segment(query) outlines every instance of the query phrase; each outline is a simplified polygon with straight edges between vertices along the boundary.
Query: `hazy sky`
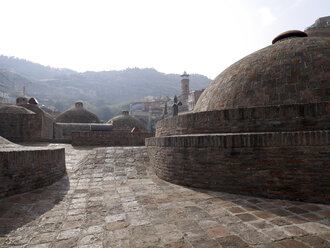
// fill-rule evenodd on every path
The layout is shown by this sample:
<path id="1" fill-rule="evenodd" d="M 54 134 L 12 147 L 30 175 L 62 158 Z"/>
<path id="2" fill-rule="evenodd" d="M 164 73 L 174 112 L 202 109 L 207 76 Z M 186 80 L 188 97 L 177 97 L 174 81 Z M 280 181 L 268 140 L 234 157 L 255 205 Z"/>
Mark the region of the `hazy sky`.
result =
<path id="1" fill-rule="evenodd" d="M 280 33 L 292 29 L 303 30 L 314 22 L 319 17 L 330 15 L 330 0 L 174 0 L 11 0 L 0 0 L 0 54 L 22 58 L 53 67 L 68 68 L 82 72 L 85 71 L 120 70 L 130 67 L 148 68 L 152 67 L 159 71 L 167 73 L 181 73 L 185 70 L 189 73 L 198 73 L 206 75 L 212 79 L 232 63 L 253 52 L 270 44 L 273 38 Z"/>

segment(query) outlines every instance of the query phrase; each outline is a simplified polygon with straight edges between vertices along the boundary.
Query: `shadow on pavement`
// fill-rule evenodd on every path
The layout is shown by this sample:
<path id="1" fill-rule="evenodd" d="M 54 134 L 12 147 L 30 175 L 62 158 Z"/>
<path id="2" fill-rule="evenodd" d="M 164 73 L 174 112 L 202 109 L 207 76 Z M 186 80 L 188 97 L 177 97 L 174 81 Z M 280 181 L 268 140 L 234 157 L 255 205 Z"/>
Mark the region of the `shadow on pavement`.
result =
<path id="1" fill-rule="evenodd" d="M 67 193 L 70 187 L 70 185 L 67 174 L 63 178 L 51 185 L 25 193 L 15 195 L 1 199 L 0 200 L 0 237 L 5 235 L 10 232 L 36 219 L 40 216 L 53 208 L 57 204 L 63 200 Z"/>

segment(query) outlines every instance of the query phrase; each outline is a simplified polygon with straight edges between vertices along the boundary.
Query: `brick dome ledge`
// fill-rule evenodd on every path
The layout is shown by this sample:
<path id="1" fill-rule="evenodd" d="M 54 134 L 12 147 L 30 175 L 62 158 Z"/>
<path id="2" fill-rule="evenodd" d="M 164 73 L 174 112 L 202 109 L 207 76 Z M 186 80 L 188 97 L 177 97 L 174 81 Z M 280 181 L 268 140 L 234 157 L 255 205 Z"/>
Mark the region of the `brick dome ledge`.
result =
<path id="1" fill-rule="evenodd" d="M 177 135 L 165 137 L 158 137 L 146 139 L 146 144 L 150 161 L 158 177 L 165 180 L 176 184 L 213 190 L 266 197 L 330 204 L 330 185 L 329 181 L 330 173 L 329 158 L 330 130 L 322 131 L 282 132 L 248 133 L 206 134 L 188 135 Z"/>
<path id="2" fill-rule="evenodd" d="M 186 114 L 167 119 L 160 121 L 156 124 L 156 137 L 165 136 L 189 134 L 218 133 L 230 133 L 253 132 L 279 132 L 292 131 L 325 130 L 329 130 L 330 110 L 330 102 L 323 102 L 319 103 L 297 104 L 291 104 L 271 106 L 242 108 L 209 111 Z"/>

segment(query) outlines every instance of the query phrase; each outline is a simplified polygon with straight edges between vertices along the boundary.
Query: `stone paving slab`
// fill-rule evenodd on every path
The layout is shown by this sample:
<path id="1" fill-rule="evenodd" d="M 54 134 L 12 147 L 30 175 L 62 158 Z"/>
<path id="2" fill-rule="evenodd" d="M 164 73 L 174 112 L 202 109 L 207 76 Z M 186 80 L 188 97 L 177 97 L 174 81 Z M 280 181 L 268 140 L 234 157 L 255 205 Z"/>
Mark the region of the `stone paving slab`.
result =
<path id="1" fill-rule="evenodd" d="M 53 185 L 27 193 L 5 198 L 0 201 L 0 247 L 131 247 L 135 248 L 142 247 L 257 247 L 330 247 L 330 205 L 325 205 L 252 197 L 183 187 L 166 182 L 157 178 L 148 164 L 148 159 L 145 147 L 117 147 L 86 149 L 82 148 L 76 149 L 69 145 L 64 145 L 66 149 L 66 156 L 68 175 Z M 57 147 L 61 145 L 50 145 Z"/>

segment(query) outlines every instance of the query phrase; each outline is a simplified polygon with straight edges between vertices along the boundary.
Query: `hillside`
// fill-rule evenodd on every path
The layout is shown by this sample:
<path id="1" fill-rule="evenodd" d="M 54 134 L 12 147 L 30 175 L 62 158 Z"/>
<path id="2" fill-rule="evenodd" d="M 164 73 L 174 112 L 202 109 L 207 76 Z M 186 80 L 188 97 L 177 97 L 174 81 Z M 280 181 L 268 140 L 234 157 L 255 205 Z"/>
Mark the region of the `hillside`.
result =
<path id="1" fill-rule="evenodd" d="M 83 100 L 90 109 L 98 112 L 98 108 L 103 108 L 112 105 L 120 105 L 139 100 L 147 96 L 153 96 L 155 97 L 180 95 L 180 81 L 181 79 L 179 74 L 166 74 L 159 72 L 152 68 L 146 69 L 142 69 L 134 68 L 121 71 L 116 71 L 88 72 L 80 73 L 67 69 L 58 69 L 44 66 L 24 60 L 12 57 L 0 56 L 0 91 L 5 91 L 8 95 L 7 99 L 13 102 L 16 97 L 22 94 L 23 85 L 25 86 L 27 96 L 37 98 L 41 104 L 54 107 L 61 111 L 63 111 L 69 107 L 77 100 Z M 190 90 L 205 88 L 209 84 L 211 80 L 203 75 L 194 74 L 190 76 Z"/>

